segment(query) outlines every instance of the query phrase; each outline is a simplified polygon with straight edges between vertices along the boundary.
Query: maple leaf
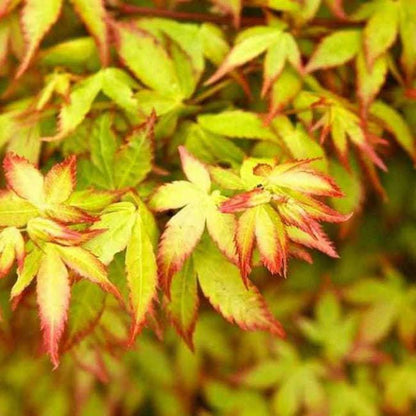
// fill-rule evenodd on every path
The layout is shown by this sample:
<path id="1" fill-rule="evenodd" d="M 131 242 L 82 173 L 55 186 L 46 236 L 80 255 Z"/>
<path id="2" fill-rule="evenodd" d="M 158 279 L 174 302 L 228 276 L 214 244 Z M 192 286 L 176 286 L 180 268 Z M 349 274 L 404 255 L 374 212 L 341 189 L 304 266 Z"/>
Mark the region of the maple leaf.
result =
<path id="1" fill-rule="evenodd" d="M 414 347 L 416 342 L 416 288 L 406 286 L 403 276 L 393 269 L 388 268 L 385 273 L 385 278 L 381 280 L 374 278 L 363 279 L 353 284 L 345 290 L 345 296 L 348 301 L 366 306 L 366 308 L 363 312 L 359 327 L 359 338 L 363 344 L 373 344 L 379 342 L 384 338 L 395 328 L 401 341 L 410 349 Z"/>
<path id="2" fill-rule="evenodd" d="M 290 254 L 309 260 L 309 255 L 298 247 L 298 245 L 317 249 L 333 257 L 337 257 L 335 250 L 320 226 L 319 221 L 334 222 L 339 222 L 347 220 L 349 215 L 342 215 L 314 197 L 321 196 L 342 197 L 342 192 L 331 178 L 309 167 L 313 160 L 304 160 L 279 164 L 270 159 L 248 159 L 242 164 L 240 175 L 243 185 L 248 191 L 236 195 L 221 204 L 221 211 L 227 213 L 243 212 L 238 219 L 238 223 L 235 236 L 242 275 L 245 280 L 250 272 L 255 240 L 263 263 L 273 274 L 286 274 L 287 260 Z M 295 249 L 291 249 L 288 243 L 295 244 Z"/>
<path id="3" fill-rule="evenodd" d="M 9 209 L 15 209 L 18 216 L 22 215 L 26 220 L 34 217 L 36 212 L 39 216 L 45 216 L 64 223 L 76 223 L 93 222 L 95 218 L 78 208 L 67 203 L 75 188 L 76 172 L 76 157 L 72 156 L 53 166 L 45 176 L 32 164 L 25 159 L 9 152 L 4 159 L 3 164 L 7 185 L 10 190 L 7 196 L 7 201 L 10 205 Z"/>
<path id="4" fill-rule="evenodd" d="M 325 90 L 318 93 L 306 91 L 302 91 L 299 95 L 297 105 L 304 106 L 305 101 L 310 103 L 311 107 L 320 117 L 318 121 L 309 123 L 309 131 L 316 131 L 321 128 L 320 135 L 321 142 L 323 142 L 329 134 L 336 151 L 341 162 L 348 168 L 349 164 L 348 156 L 350 143 L 357 148 L 359 156 L 363 155 L 369 158 L 370 161 L 382 170 L 386 170 L 386 166 L 374 149 L 375 145 L 380 144 L 385 144 L 384 140 L 377 136 L 371 123 L 364 123 L 362 119 L 353 111 L 347 107 L 341 98 L 336 96 L 328 91 Z"/>
<path id="5" fill-rule="evenodd" d="M 261 390 L 275 388 L 271 401 L 272 406 L 276 414 L 289 416 L 297 414 L 304 407 L 312 414 L 325 414 L 326 402 L 325 390 L 322 382 L 326 374 L 326 369 L 320 361 L 315 359 L 303 359 L 292 346 L 282 341 L 277 341 L 275 349 L 276 352 L 275 357 L 268 358 L 235 376 L 235 380 L 241 385 Z"/>
<path id="6" fill-rule="evenodd" d="M 353 316 L 342 317 L 339 302 L 332 293 L 326 293 L 321 298 L 315 308 L 315 320 L 313 321 L 302 317 L 299 322 L 300 328 L 307 338 L 312 342 L 321 345 L 324 349 L 325 356 L 334 364 L 338 362 L 350 352 L 352 347 L 357 328 L 357 317 Z"/>
<path id="7" fill-rule="evenodd" d="M 237 38 L 235 44 L 218 69 L 206 82 L 208 85 L 217 81 L 230 71 L 250 61 L 260 55 L 266 52 L 266 56 L 264 62 L 264 80 L 262 90 L 262 96 L 265 96 L 284 69 L 287 61 L 296 69 L 301 73 L 301 61 L 300 52 L 296 43 L 292 35 L 277 27 L 257 26 L 242 31 Z"/>
<path id="8" fill-rule="evenodd" d="M 206 226 L 209 234 L 218 247 L 231 262 L 237 263 L 237 257 L 235 244 L 233 238 L 236 226 L 235 220 L 232 215 L 221 213 L 217 207 L 225 198 L 217 191 L 211 191 L 211 181 L 208 168 L 187 151 L 184 147 L 180 145 L 179 150 L 183 170 L 188 181 L 180 180 L 161 186 L 151 198 L 150 206 L 155 212 L 176 209 L 181 209 L 168 222 L 160 240 L 158 258 L 159 271 L 165 291 L 169 294 L 171 281 L 174 274 L 181 269 L 184 263 L 200 240 Z"/>
<path id="9" fill-rule="evenodd" d="M 153 313 L 153 304 L 156 296 L 157 280 L 157 267 L 153 244 L 154 237 L 150 234 L 155 227 L 153 217 L 144 204 L 134 193 L 130 198 L 132 202 L 125 201 L 112 204 L 108 206 L 103 210 L 99 220 L 91 227 L 91 231 L 103 229 L 106 230 L 87 242 L 84 246 L 95 255 L 105 264 L 111 263 L 116 254 L 126 250 L 125 265 L 125 273 L 129 294 L 130 310 L 133 322 L 130 331 L 129 343 L 132 343 L 137 335 L 146 323 L 147 317 Z"/>
<path id="10" fill-rule="evenodd" d="M 22 9 L 22 29 L 25 35 L 25 50 L 23 58 L 15 77 L 20 77 L 27 69 L 41 42 L 44 37 L 59 18 L 64 0 L 51 0 L 45 3 L 40 0 L 27 0 Z M 108 62 L 108 41 L 107 18 L 103 0 L 71 0 L 75 9 L 95 39 L 100 51 L 102 61 L 105 66 Z"/>

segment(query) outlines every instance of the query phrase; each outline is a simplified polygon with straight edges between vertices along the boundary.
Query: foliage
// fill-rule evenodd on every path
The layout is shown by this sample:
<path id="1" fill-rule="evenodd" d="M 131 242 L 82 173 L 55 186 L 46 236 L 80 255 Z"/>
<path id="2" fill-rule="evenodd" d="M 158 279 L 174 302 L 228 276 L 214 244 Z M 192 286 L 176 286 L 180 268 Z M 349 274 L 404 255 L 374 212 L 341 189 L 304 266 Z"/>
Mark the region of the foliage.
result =
<path id="1" fill-rule="evenodd" d="M 191 415 L 343 415 L 412 414 L 416 409 L 415 375 L 416 289 L 412 279 L 415 252 L 415 179 L 411 164 L 416 162 L 416 79 L 416 6 L 412 0 L 303 0 L 122 1 L 118 0 L 3 0 L 0 5 L 0 142 L 3 164 L 0 195 L 0 352 L 3 380 L 0 384 L 0 414 L 106 415 L 124 414 Z M 42 353 L 48 354 L 56 371 L 51 373 Z M 53 389 L 54 395 L 47 401 L 39 399 Z"/>

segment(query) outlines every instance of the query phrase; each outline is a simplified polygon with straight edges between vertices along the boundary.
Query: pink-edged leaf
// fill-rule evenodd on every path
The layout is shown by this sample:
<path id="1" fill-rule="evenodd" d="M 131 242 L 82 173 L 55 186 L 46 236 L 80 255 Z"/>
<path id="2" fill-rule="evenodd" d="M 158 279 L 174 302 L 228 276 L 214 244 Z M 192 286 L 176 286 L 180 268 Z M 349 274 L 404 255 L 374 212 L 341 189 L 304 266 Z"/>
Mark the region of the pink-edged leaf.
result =
<path id="1" fill-rule="evenodd" d="M 44 201 L 44 178 L 38 169 L 28 161 L 26 159 L 11 153 L 8 153 L 4 159 L 3 165 L 8 186 L 19 196 L 27 200 L 35 205 L 42 204 Z"/>
<path id="2" fill-rule="evenodd" d="M 89 214 L 76 207 L 71 206 L 66 204 L 55 204 L 47 207 L 44 212 L 51 218 L 59 222 L 64 223 L 92 223 L 98 220 L 98 217 Z"/>
<path id="3" fill-rule="evenodd" d="M 81 276 L 86 278 L 92 282 L 97 284 L 104 290 L 114 295 L 117 299 L 121 299 L 121 295 L 115 285 L 108 280 L 107 275 L 107 271 L 104 265 L 92 254 L 84 248 L 74 246 L 70 247 L 56 246 L 59 253 L 62 259 L 68 267 Z"/>
<path id="4" fill-rule="evenodd" d="M 286 188 L 312 195 L 338 197 L 342 197 L 343 195 L 342 191 L 336 184 L 332 178 L 318 171 L 307 168 L 304 164 L 287 169 L 286 163 L 275 167 L 271 173 L 267 178 L 270 185 L 279 188 Z M 308 164 L 313 160 L 310 160 L 305 163 Z"/>
<path id="5" fill-rule="evenodd" d="M 241 194 L 237 194 L 221 204 L 220 211 L 224 213 L 231 213 L 243 211 L 250 208 L 263 204 L 270 202 L 271 198 L 271 194 L 269 192 L 262 189 L 255 189 Z"/>
<path id="6" fill-rule="evenodd" d="M 22 12 L 21 22 L 26 42 L 26 49 L 25 54 L 17 72 L 16 77 L 20 77 L 25 72 L 41 41 L 51 27 L 57 20 L 59 16 L 63 1 L 61 0 L 49 0 L 46 2 L 42 0 L 26 0 Z"/>
<path id="7" fill-rule="evenodd" d="M 236 241 L 239 260 L 239 264 L 242 276 L 244 281 L 247 282 L 247 277 L 251 270 L 251 262 L 254 248 L 255 238 L 256 208 L 250 208 L 241 215 L 238 220 L 237 229 L 235 237 Z"/>
<path id="8" fill-rule="evenodd" d="M 69 206 L 76 208 L 80 210 L 85 211 L 90 213 L 99 212 L 103 210 L 108 206 L 120 198 L 120 192 L 116 191 L 111 191 L 97 190 L 90 188 L 73 192 L 70 198 L 67 202 Z"/>
<path id="9" fill-rule="evenodd" d="M 44 182 L 44 189 L 46 202 L 52 204 L 60 204 L 68 200 L 68 199 L 74 190 L 76 183 L 76 156 L 70 156 L 61 163 L 54 165 L 49 171 L 45 177 Z"/>
<path id="10" fill-rule="evenodd" d="M 237 226 L 236 218 L 231 214 L 227 214 L 220 212 L 216 205 L 210 203 L 206 208 L 206 213 L 207 229 L 209 234 L 220 250 L 229 260 L 235 264 L 238 264 L 238 257 L 236 248 L 235 237 Z"/>
<path id="11" fill-rule="evenodd" d="M 317 222 L 323 221 L 336 223 L 343 222 L 349 219 L 352 214 L 341 214 L 323 203 L 307 195 L 296 195 L 296 199 L 290 198 L 277 202 L 276 207 L 283 221 L 287 225 L 292 225 L 301 229 L 306 232 L 313 232 L 317 227 Z"/>
<path id="12" fill-rule="evenodd" d="M 290 240 L 296 243 L 310 248 L 314 248 L 326 254 L 331 257 L 335 258 L 339 257 L 331 242 L 323 231 L 319 228 L 314 230 L 314 234 L 308 233 L 294 226 L 290 226 L 286 228 L 287 234 Z"/>
<path id="13" fill-rule="evenodd" d="M 255 235 L 262 262 L 272 274 L 281 274 L 286 275 L 287 259 L 287 238 L 284 226 L 281 219 L 276 211 L 270 206 L 264 205 L 255 208 L 256 212 L 255 225 Z"/>
<path id="14" fill-rule="evenodd" d="M 182 208 L 182 207 L 191 203 L 200 200 L 203 193 L 192 183 L 185 181 L 176 181 L 162 185 L 157 189 L 150 200 L 149 207 L 156 212 Z"/>
<path id="15" fill-rule="evenodd" d="M 88 30 L 94 38 L 97 44 L 102 64 L 105 66 L 109 63 L 109 37 L 107 25 L 107 18 L 104 1 L 102 0 L 71 0 L 74 6 L 76 11 L 85 24 Z"/>
<path id="16" fill-rule="evenodd" d="M 132 343 L 137 335 L 145 324 L 147 314 L 152 312 L 154 300 L 156 296 L 157 278 L 157 269 L 156 258 L 153 249 L 153 247 L 140 216 L 136 213 L 136 219 L 126 251 L 125 263 L 126 265 L 126 273 L 129 290 L 129 298 L 132 311 L 133 321 L 130 336 L 130 342 Z"/>
<path id="17" fill-rule="evenodd" d="M 289 245 L 289 254 L 290 256 L 306 262 L 312 265 L 313 261 L 312 257 L 309 252 L 300 246 L 297 245 L 293 243 Z"/>
<path id="18" fill-rule="evenodd" d="M 59 342 L 62 336 L 66 320 L 70 296 L 70 286 L 68 276 L 68 272 L 57 251 L 52 247 L 48 246 L 42 258 L 37 276 L 37 298 L 45 347 L 56 369 L 59 364 Z"/>
<path id="19" fill-rule="evenodd" d="M 178 149 L 180 155 L 182 167 L 185 174 L 188 180 L 193 183 L 200 188 L 205 192 L 209 192 L 211 185 L 211 181 L 208 169 L 204 166 L 205 165 L 188 152 L 184 146 L 180 146 Z"/>
<path id="20" fill-rule="evenodd" d="M 78 245 L 87 241 L 94 236 L 102 232 L 97 230 L 83 232 L 74 230 L 62 224 L 47 218 L 37 217 L 28 222 L 27 230 L 31 239 L 35 241 L 41 241 L 54 242 L 63 245 Z"/>
<path id="21" fill-rule="evenodd" d="M 199 302 L 196 273 L 193 266 L 192 258 L 189 258 L 184 264 L 181 270 L 173 275 L 170 289 L 171 293 L 171 299 L 167 301 L 166 307 L 169 317 L 180 336 L 182 337 L 191 349 L 193 349 L 193 333 L 195 328 L 197 317 Z"/>
<path id="22" fill-rule="evenodd" d="M 25 226 L 30 219 L 38 215 L 38 209 L 26 200 L 21 198 L 12 191 L 6 190 L 0 190 L 0 227 L 14 226 L 19 227 Z"/>
<path id="23" fill-rule="evenodd" d="M 230 323 L 235 323 L 245 330 L 263 330 L 268 331 L 275 335 L 284 336 L 284 331 L 280 323 L 273 317 L 260 293 L 255 286 L 248 282 L 247 286 L 242 282 L 238 268 L 226 260 L 212 243 L 206 238 L 194 253 L 193 257 L 200 285 L 203 292 L 215 309 L 217 309 Z"/>
<path id="24" fill-rule="evenodd" d="M 170 219 L 161 237 L 159 245 L 158 260 L 159 271 L 165 290 L 169 293 L 170 282 L 174 273 L 181 269 L 184 262 L 191 254 L 193 250 L 198 243 L 204 230 L 205 224 L 205 214 L 202 208 L 199 204 L 189 204 Z"/>

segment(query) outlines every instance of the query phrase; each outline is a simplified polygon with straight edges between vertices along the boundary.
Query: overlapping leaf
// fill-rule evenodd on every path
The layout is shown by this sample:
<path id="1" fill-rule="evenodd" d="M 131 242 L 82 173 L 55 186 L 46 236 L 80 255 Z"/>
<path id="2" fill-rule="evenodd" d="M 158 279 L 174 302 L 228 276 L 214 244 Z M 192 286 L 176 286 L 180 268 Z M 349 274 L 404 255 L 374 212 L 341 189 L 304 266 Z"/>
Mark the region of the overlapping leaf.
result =
<path id="1" fill-rule="evenodd" d="M 330 177 L 310 168 L 311 160 L 307 160 L 277 164 L 271 160 L 263 160 L 248 159 L 243 163 L 240 173 L 244 186 L 248 191 L 234 196 L 221 204 L 221 211 L 229 213 L 238 212 L 244 212 L 238 219 L 236 238 L 240 266 L 244 279 L 250 272 L 255 239 L 263 263 L 271 272 L 286 275 L 287 261 L 290 254 L 309 260 L 309 255 L 304 251 L 299 249 L 298 245 L 317 249 L 333 257 L 338 256 L 319 225 L 319 221 L 336 222 L 347 220 L 347 216 L 342 215 L 331 209 L 315 197 L 326 196 L 339 197 L 343 194 Z M 290 241 L 294 248 L 291 253 Z"/>

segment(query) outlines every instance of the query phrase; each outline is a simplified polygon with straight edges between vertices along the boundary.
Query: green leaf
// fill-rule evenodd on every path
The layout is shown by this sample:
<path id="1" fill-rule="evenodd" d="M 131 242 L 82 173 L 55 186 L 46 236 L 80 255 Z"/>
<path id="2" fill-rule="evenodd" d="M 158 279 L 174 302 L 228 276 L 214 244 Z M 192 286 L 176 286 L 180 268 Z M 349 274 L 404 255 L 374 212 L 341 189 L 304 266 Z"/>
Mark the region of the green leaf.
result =
<path id="1" fill-rule="evenodd" d="M 84 280 L 82 280 L 73 285 L 71 292 L 71 302 L 69 310 L 67 328 L 68 326 L 65 343 L 65 348 L 71 348 L 73 345 L 78 343 L 92 331 L 93 331 L 98 323 L 105 306 L 105 298 L 106 294 L 98 287 Z"/>
<path id="2" fill-rule="evenodd" d="M 233 69 L 248 62 L 262 53 L 266 51 L 266 49 L 278 40 L 281 33 L 279 29 L 263 26 L 256 27 L 250 28 L 240 33 L 236 41 L 236 45 L 233 47 L 220 67 L 212 77 L 207 81 L 207 85 L 215 82 L 221 78 L 227 73 Z"/>
<path id="3" fill-rule="evenodd" d="M 102 71 L 102 87 L 103 93 L 111 99 L 118 105 L 129 113 L 133 114 L 137 112 L 139 105 L 137 98 L 135 98 L 133 88 L 137 86 L 136 82 L 125 72 L 117 68 L 108 68 Z"/>
<path id="4" fill-rule="evenodd" d="M 132 342 L 145 323 L 147 313 L 152 313 L 153 306 L 152 305 L 156 296 L 157 276 L 157 268 L 155 255 L 153 251 L 153 247 L 139 214 L 136 214 L 135 222 L 133 226 L 131 236 L 127 245 L 125 262 L 126 264 L 126 273 L 129 290 L 129 296 L 133 319 L 130 340 Z"/>
<path id="5" fill-rule="evenodd" d="M 219 135 L 214 134 L 207 131 L 202 128 L 197 123 L 187 124 L 184 131 L 186 148 L 197 157 L 210 163 L 227 162 L 234 166 L 240 164 L 244 157 L 244 152 L 236 145 L 229 140 Z"/>
<path id="6" fill-rule="evenodd" d="M 102 63 L 104 66 L 108 64 L 109 58 L 109 40 L 107 24 L 107 17 L 104 2 L 103 0 L 71 0 L 77 12 L 85 24 L 88 30 L 94 38 L 97 44 L 99 50 Z"/>
<path id="7" fill-rule="evenodd" d="M 401 62 L 404 67 L 408 82 L 412 79 L 415 73 L 416 67 L 416 45 L 413 40 L 416 36 L 416 11 L 413 0 L 401 0 L 399 4 L 400 10 L 400 19 L 399 26 L 402 49 Z"/>
<path id="8" fill-rule="evenodd" d="M 99 69 L 99 61 L 97 48 L 92 38 L 88 37 L 82 37 L 75 39 L 65 41 L 42 51 L 40 54 L 39 59 L 40 64 L 43 65 L 52 67 L 57 66 L 66 66 L 75 70 L 80 68 L 87 68 L 95 71 Z"/>
<path id="9" fill-rule="evenodd" d="M 205 114 L 198 117 L 198 123 L 205 129 L 213 133 L 234 138 L 257 139 L 277 141 L 277 138 L 274 132 L 268 127 L 264 123 L 259 114 L 248 112 L 241 110 L 234 110 L 230 111 L 226 111 L 218 114 Z"/>
<path id="10" fill-rule="evenodd" d="M 178 332 L 192 349 L 193 347 L 193 340 L 192 340 L 197 318 L 197 312 L 199 304 L 196 273 L 193 266 L 192 258 L 189 258 L 184 264 L 181 270 L 173 275 L 170 290 L 170 298 L 166 306 L 169 316 Z"/>
<path id="11" fill-rule="evenodd" d="M 404 118 L 392 107 L 382 101 L 375 101 L 370 108 L 370 113 L 380 119 L 387 130 L 392 133 L 398 143 L 410 156 L 414 160 L 416 160 L 416 153 L 415 136 L 410 129 Z"/>
<path id="12" fill-rule="evenodd" d="M 32 248 L 34 249 L 25 257 L 22 269 L 17 271 L 18 276 L 16 281 L 11 290 L 10 298 L 13 301 L 23 293 L 24 289 L 30 285 L 37 273 L 39 269 L 41 260 L 43 254 L 41 250 L 36 248 Z"/>
<path id="13" fill-rule="evenodd" d="M 364 54 L 360 53 L 357 57 L 356 63 L 357 79 L 357 92 L 360 98 L 361 102 L 366 110 L 377 95 L 385 82 L 387 74 L 387 56 L 382 55 L 375 59 L 371 69 L 368 68 Z"/>
<path id="14" fill-rule="evenodd" d="M 314 52 L 305 69 L 308 72 L 312 72 L 318 69 L 334 67 L 344 64 L 352 59 L 359 51 L 361 43 L 361 31 L 357 30 L 340 30 L 342 31 L 337 31 L 323 39 Z"/>
<path id="15" fill-rule="evenodd" d="M 200 28 L 200 35 L 202 40 L 203 53 L 206 58 L 214 64 L 218 66 L 225 58 L 230 48 L 227 42 L 224 34 L 219 27 L 213 24 L 209 23 L 203 23 Z"/>
<path id="16" fill-rule="evenodd" d="M 152 115 L 143 126 L 133 131 L 127 138 L 127 143 L 120 148 L 115 155 L 114 166 L 114 172 L 116 188 L 121 189 L 128 187 L 135 187 L 144 179 L 151 170 L 153 157 L 153 129 L 156 116 Z"/>
<path id="17" fill-rule="evenodd" d="M 370 68 L 372 67 L 376 59 L 388 50 L 395 40 L 398 33 L 399 11 L 399 3 L 391 0 L 383 0 L 378 3 L 374 13 L 372 15 L 368 21 L 363 33 L 364 37 L 364 44 L 366 60 Z"/>
<path id="18" fill-rule="evenodd" d="M 294 159 L 320 158 L 312 163 L 311 166 L 324 172 L 327 172 L 327 164 L 326 155 L 324 149 L 320 146 L 318 142 L 309 136 L 305 129 L 300 123 L 295 126 L 293 126 L 288 117 L 279 115 L 273 119 L 272 124 L 273 128 L 275 129 L 290 151 L 290 152 Z"/>
<path id="19" fill-rule="evenodd" d="M 38 209 L 26 200 L 19 197 L 12 191 L 0 191 L 0 226 L 4 227 L 11 226 L 17 226 L 15 227 L 25 226 L 30 219 L 36 217 L 38 214 Z"/>
<path id="20" fill-rule="evenodd" d="M 91 227 L 91 230 L 105 230 L 104 232 L 87 242 L 84 246 L 86 248 L 94 254 L 105 264 L 109 264 L 112 260 L 115 254 L 125 249 L 130 238 L 132 228 L 135 221 L 135 206 L 129 202 L 120 202 L 110 205 L 105 209 L 100 217 L 100 220 Z"/>
<path id="21" fill-rule="evenodd" d="M 288 67 L 281 74 L 278 78 L 273 84 L 271 94 L 270 107 L 269 111 L 270 113 L 269 118 L 273 116 L 279 112 L 289 104 L 297 95 L 300 91 L 302 87 L 302 81 L 300 78 L 292 68 Z"/>
<path id="22" fill-rule="evenodd" d="M 76 85 L 70 95 L 67 103 L 63 104 L 59 116 L 59 130 L 57 134 L 53 139 L 57 139 L 62 138 L 75 129 L 84 119 L 90 110 L 93 102 L 100 91 L 102 86 L 102 73 L 100 72 L 85 79 Z"/>
<path id="23" fill-rule="evenodd" d="M 245 330 L 264 330 L 276 335 L 282 336 L 284 332 L 279 322 L 275 320 L 268 309 L 264 300 L 261 296 L 256 287 L 249 283 L 245 286 L 241 278 L 238 268 L 227 261 L 220 253 L 216 247 L 205 238 L 197 248 L 193 255 L 194 262 L 201 288 L 204 294 L 216 310 L 217 309 L 230 323 L 235 323 Z"/>
<path id="24" fill-rule="evenodd" d="M 91 155 L 91 159 L 94 165 L 99 169 L 104 181 L 108 183 L 108 187 L 111 188 L 114 186 L 114 155 L 117 148 L 117 144 L 115 135 L 111 128 L 111 122 L 112 122 L 110 113 L 104 113 L 103 115 L 96 119 L 90 140 Z"/>
<path id="25" fill-rule="evenodd" d="M 175 71 L 174 63 L 166 51 L 158 40 L 150 34 L 142 30 L 132 26 L 122 25 L 118 25 L 116 29 L 118 38 L 118 53 L 125 64 L 141 82 L 150 88 L 155 90 L 164 95 L 175 97 L 180 100 L 183 97 L 179 81 Z"/>

